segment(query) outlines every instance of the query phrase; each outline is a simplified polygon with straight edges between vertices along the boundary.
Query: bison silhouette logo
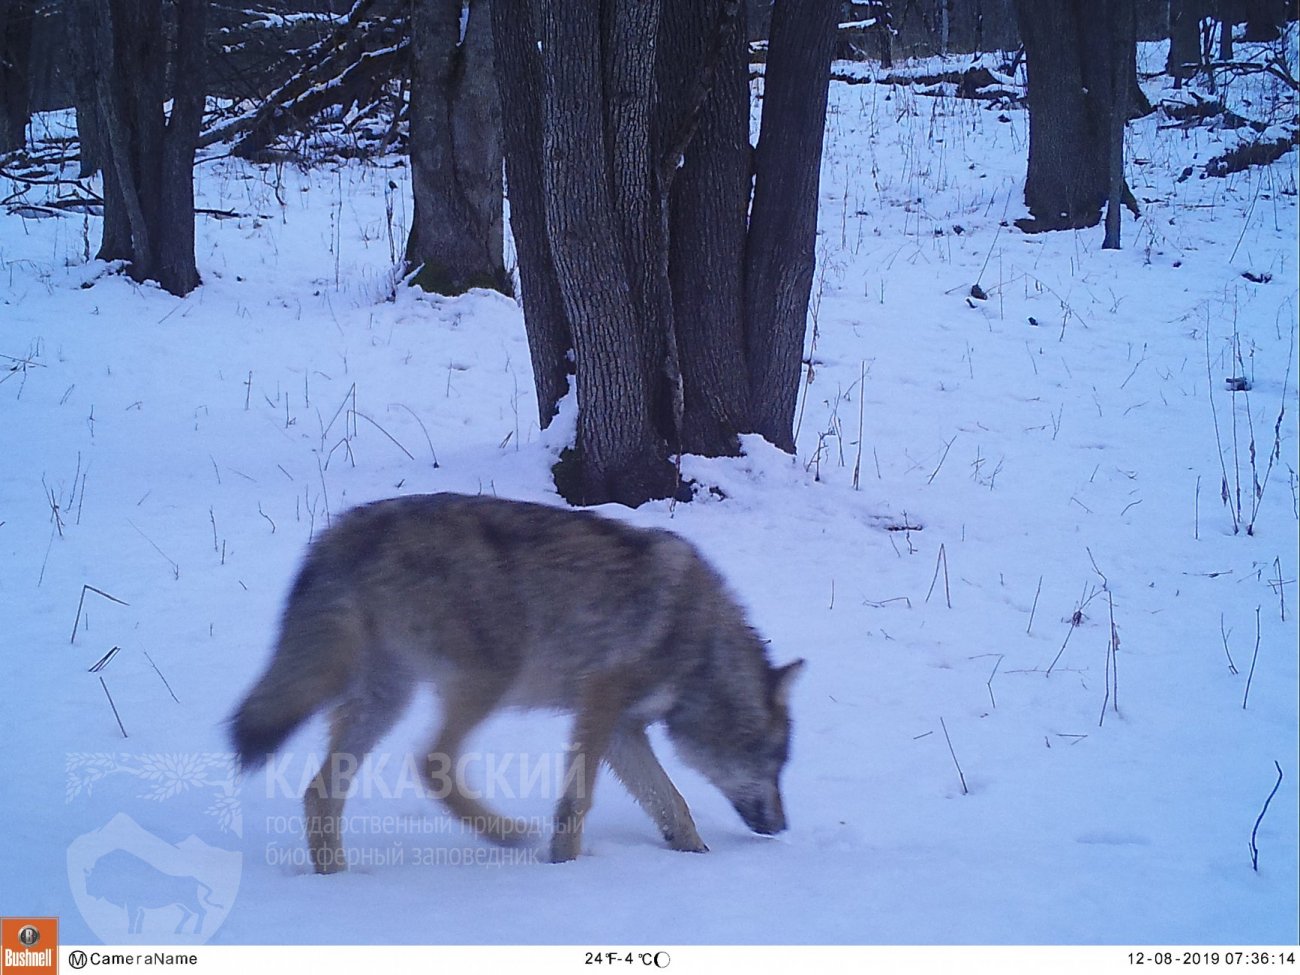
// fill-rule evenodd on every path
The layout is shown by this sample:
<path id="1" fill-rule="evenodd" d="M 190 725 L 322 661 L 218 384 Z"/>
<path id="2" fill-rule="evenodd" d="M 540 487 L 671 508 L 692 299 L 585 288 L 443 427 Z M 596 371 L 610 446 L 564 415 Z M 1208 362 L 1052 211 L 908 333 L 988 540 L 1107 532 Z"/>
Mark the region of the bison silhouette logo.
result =
<path id="1" fill-rule="evenodd" d="M 174 845 L 147 831 L 128 815 L 120 812 L 100 829 L 79 837 L 68 848 L 68 872 L 74 900 L 91 929 L 107 943 L 201 943 L 207 940 L 225 918 L 237 892 L 242 866 L 241 854 L 209 845 L 192 836 Z"/>
<path id="2" fill-rule="evenodd" d="M 85 873 L 85 889 L 88 896 L 104 900 L 125 909 L 128 934 L 144 934 L 144 911 L 177 908 L 181 915 L 173 933 L 184 934 L 187 923 L 192 920 L 191 934 L 201 935 L 207 907 L 222 909 L 223 905 L 211 901 L 212 887 L 192 876 L 178 876 L 164 872 L 132 853 L 119 849 L 104 854 Z"/>

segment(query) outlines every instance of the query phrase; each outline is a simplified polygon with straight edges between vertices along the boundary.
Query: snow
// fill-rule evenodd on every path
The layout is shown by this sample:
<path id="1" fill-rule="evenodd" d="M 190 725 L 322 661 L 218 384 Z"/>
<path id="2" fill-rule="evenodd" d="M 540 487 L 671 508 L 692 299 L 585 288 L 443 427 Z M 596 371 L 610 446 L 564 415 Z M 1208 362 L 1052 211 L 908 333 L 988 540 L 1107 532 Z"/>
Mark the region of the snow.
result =
<path id="1" fill-rule="evenodd" d="M 522 317 L 513 301 L 487 292 L 446 300 L 394 286 L 411 207 L 408 170 L 396 160 L 298 168 L 211 158 L 197 170 L 199 206 L 242 216 L 198 219 L 199 289 L 182 301 L 91 261 L 99 221 L 80 214 L 0 217 L 0 454 L 0 612 L 5 618 L 1 914 L 59 915 L 65 943 L 688 943 L 1295 944 L 1297 940 L 1297 308 L 1295 156 L 1219 180 L 1197 175 L 1235 136 L 1211 129 L 1161 130 L 1157 115 L 1129 127 L 1130 180 L 1144 215 L 1124 218 L 1124 249 L 1101 251 L 1102 229 L 1031 236 L 1016 231 L 1027 144 L 1026 114 L 888 86 L 833 84 L 828 124 L 809 382 L 802 386 L 796 459 L 750 437 L 740 459 L 684 458 L 684 473 L 725 495 L 602 513 L 687 536 L 721 569 L 779 661 L 808 659 L 793 696 L 794 742 L 783 788 L 791 829 L 775 839 L 750 835 L 721 796 L 653 737 L 712 852 L 673 854 L 615 781 L 601 778 L 581 859 L 563 867 L 498 858 L 398 775 L 405 755 L 424 746 L 436 705 L 425 695 L 380 748 L 345 841 L 362 859 L 349 874 L 317 878 L 305 868 L 297 791 L 325 745 L 319 719 L 293 738 L 273 774 L 232 777 L 223 723 L 268 658 L 280 604 L 310 537 L 351 504 L 395 494 L 451 490 L 557 503 L 548 470 L 572 430 L 572 401 L 552 429 L 539 433 Z M 118 848 L 209 889 L 199 933 L 174 902 L 146 905 L 134 934 L 121 905 L 87 890 L 96 858 Z M 559 756 L 568 725 L 556 715 L 495 717 L 473 740 L 483 755 Z M 552 803 L 545 776 L 492 802 L 512 815 L 545 818 Z M 1238 78 L 1229 94 L 1265 105 L 1268 80 Z"/>

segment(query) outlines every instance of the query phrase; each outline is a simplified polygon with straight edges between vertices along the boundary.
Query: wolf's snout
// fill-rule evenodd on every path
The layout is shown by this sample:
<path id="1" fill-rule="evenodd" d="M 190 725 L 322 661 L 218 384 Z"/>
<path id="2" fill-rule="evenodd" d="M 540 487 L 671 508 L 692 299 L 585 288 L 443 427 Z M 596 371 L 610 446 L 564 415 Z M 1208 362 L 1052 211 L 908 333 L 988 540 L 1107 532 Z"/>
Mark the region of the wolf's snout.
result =
<path id="1" fill-rule="evenodd" d="M 736 801 L 733 804 L 742 819 L 752 831 L 761 835 L 773 835 L 786 829 L 787 825 L 779 795 L 771 801 L 757 799 Z"/>

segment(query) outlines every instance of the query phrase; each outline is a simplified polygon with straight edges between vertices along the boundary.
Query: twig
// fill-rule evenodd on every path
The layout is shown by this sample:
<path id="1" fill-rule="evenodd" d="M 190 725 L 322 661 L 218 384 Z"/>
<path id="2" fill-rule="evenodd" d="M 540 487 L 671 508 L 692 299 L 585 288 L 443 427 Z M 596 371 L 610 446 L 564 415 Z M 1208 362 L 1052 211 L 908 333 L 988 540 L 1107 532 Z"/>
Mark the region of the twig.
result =
<path id="1" fill-rule="evenodd" d="M 89 591 L 99 595 L 123 606 L 130 606 L 126 602 L 105 592 L 87 584 L 83 584 L 81 595 L 79 601 L 78 608 L 70 640 L 70 644 L 75 643 L 75 638 L 83 608 L 86 592 Z"/>
<path id="2" fill-rule="evenodd" d="M 1262 503 L 1262 498 L 1276 461 L 1281 457 L 1281 428 L 1285 414 L 1286 394 L 1289 383 L 1294 354 L 1296 327 L 1293 323 L 1291 330 L 1291 340 L 1288 345 L 1288 358 L 1283 382 L 1281 402 L 1274 428 L 1274 442 L 1270 452 L 1262 481 L 1255 479 L 1250 519 L 1247 529 L 1247 534 L 1254 535 L 1254 525 Z M 1252 450 L 1252 467 L 1254 460 L 1254 454 Z"/>
<path id="3" fill-rule="evenodd" d="M 393 404 L 407 411 L 416 421 L 420 426 L 430 450 L 433 461 L 433 467 L 436 469 L 440 467 L 437 456 L 427 429 L 424 423 L 419 416 L 409 407 L 404 404 L 398 404 Z"/>
<path id="4" fill-rule="evenodd" d="M 410 460 L 415 461 L 414 456 L 384 428 L 370 417 L 353 409 L 353 416 L 365 419 L 372 425 L 382 433 L 400 449 Z"/>
<path id="5" fill-rule="evenodd" d="M 1286 583 L 1283 577 L 1282 569 L 1279 557 L 1275 557 L 1274 566 L 1277 573 L 1275 580 L 1270 580 L 1270 585 L 1275 587 L 1279 596 L 1281 620 L 1284 624 L 1286 621 L 1284 592 Z"/>
<path id="6" fill-rule="evenodd" d="M 161 672 L 147 651 L 142 651 L 144 655 L 161 680 L 175 702 L 179 704 L 179 700 L 165 677 Z"/>
<path id="7" fill-rule="evenodd" d="M 1106 673 L 1107 685 L 1106 695 L 1103 701 L 1101 716 L 1099 720 L 1099 728 L 1104 722 L 1104 716 L 1108 700 L 1114 712 L 1118 714 L 1118 693 L 1117 652 L 1119 645 L 1118 632 L 1114 621 L 1113 602 L 1113 595 L 1107 590 L 1109 613 L 1110 637 L 1107 653 Z"/>
<path id="8" fill-rule="evenodd" d="M 1029 621 L 1026 628 L 1026 634 L 1030 633 L 1041 589 L 1043 578 L 1042 574 L 1040 576 L 1031 608 L 1029 616 Z"/>
<path id="9" fill-rule="evenodd" d="M 1072 634 L 1080 623 L 1074 621 L 1081 618 L 1081 614 L 1077 613 L 1071 619 L 1067 635 L 1054 659 L 1045 672 L 1045 677 L 1050 677 L 1052 671 L 1062 656 Z"/>
<path id="10" fill-rule="evenodd" d="M 155 543 L 140 529 L 134 523 L 127 519 L 127 523 L 150 544 L 151 547 L 172 566 L 174 577 L 179 580 L 179 565 L 173 560 Z"/>
<path id="11" fill-rule="evenodd" d="M 1260 630 L 1260 609 L 1257 605 L 1256 614 L 1256 639 L 1250 668 L 1243 698 L 1242 708 L 1246 710 L 1248 697 L 1259 652 L 1261 635 Z"/>
<path id="12" fill-rule="evenodd" d="M 1102 590 L 1108 590 L 1108 579 L 1098 566 L 1089 546 L 1085 546 L 1085 550 L 1088 555 L 1093 568 L 1102 580 Z"/>
<path id="13" fill-rule="evenodd" d="M 967 787 L 963 772 L 955 754 L 944 720 L 940 716 L 940 722 L 953 760 L 958 772 L 962 788 L 962 795 L 968 795 L 969 791 Z"/>
<path id="14" fill-rule="evenodd" d="M 1199 495 L 1200 491 L 1201 475 L 1197 474 L 1194 498 L 1194 539 L 1199 541 Z"/>
<path id="15" fill-rule="evenodd" d="M 93 673 L 97 673 L 104 669 L 120 651 L 120 646 L 114 646 L 89 668 L 88 672 Z"/>
<path id="16" fill-rule="evenodd" d="M 987 688 L 990 696 L 992 707 L 996 709 L 996 702 L 992 687 L 992 682 L 1005 655 L 999 654 L 992 672 L 986 683 Z"/>
<path id="17" fill-rule="evenodd" d="M 932 472 L 927 480 L 926 484 L 931 484 L 934 480 L 942 466 L 951 447 L 957 437 L 955 434 L 953 438 L 946 442 L 944 450 L 937 466 Z"/>
<path id="18" fill-rule="evenodd" d="M 329 504 L 328 491 L 324 476 L 324 469 L 318 452 L 317 456 L 319 477 L 322 485 L 322 491 L 324 503 L 324 511 L 326 519 L 326 527 L 330 527 L 331 521 Z"/>
<path id="19" fill-rule="evenodd" d="M 1225 652 L 1228 662 L 1230 673 L 1236 676 L 1239 672 L 1230 654 L 1228 642 L 1228 637 L 1225 626 L 1223 613 L 1221 613 L 1221 636 Z"/>
<path id="20" fill-rule="evenodd" d="M 351 386 L 328 423 L 322 427 L 321 438 L 322 448 L 330 430 L 340 414 L 344 412 L 351 398 L 352 408 L 350 412 L 355 413 L 356 403 L 356 383 L 354 382 Z M 355 434 L 355 429 L 348 430 L 347 419 L 345 415 L 345 438 L 349 435 Z"/>
<path id="21" fill-rule="evenodd" d="M 1216 453 L 1220 461 L 1221 471 L 1221 497 L 1224 504 L 1229 509 L 1233 524 L 1234 535 L 1240 531 L 1238 515 L 1232 508 L 1230 501 L 1229 488 L 1229 480 L 1223 455 L 1223 450 L 1221 434 L 1217 413 L 1217 405 L 1214 398 L 1214 386 L 1211 366 L 1209 329 L 1207 322 L 1206 337 L 1206 360 L 1208 387 L 1216 444 Z"/>
<path id="22" fill-rule="evenodd" d="M 859 402 L 859 419 L 857 443 L 857 450 L 852 478 L 852 486 L 854 490 L 860 490 L 860 476 L 864 419 L 865 381 L 865 359 L 860 364 L 860 377 L 858 390 Z"/>
<path id="23" fill-rule="evenodd" d="M 1252 869 L 1258 873 L 1258 862 L 1257 831 L 1273 798 L 1276 794 L 1283 780 L 1283 773 L 1280 764 L 1275 760 L 1275 766 L 1277 773 L 1277 779 L 1273 788 L 1266 800 L 1252 830 L 1250 842 Z"/>
<path id="24" fill-rule="evenodd" d="M 124 739 L 129 737 L 125 729 L 117 709 L 109 692 L 102 676 L 98 678 L 107 697 Z"/>
<path id="25" fill-rule="evenodd" d="M 945 595 L 948 608 L 952 609 L 950 594 L 945 545 L 941 543 L 936 560 L 936 566 L 931 585 L 925 600 L 927 604 L 933 591 L 939 575 L 940 564 L 942 564 L 945 584 Z"/>

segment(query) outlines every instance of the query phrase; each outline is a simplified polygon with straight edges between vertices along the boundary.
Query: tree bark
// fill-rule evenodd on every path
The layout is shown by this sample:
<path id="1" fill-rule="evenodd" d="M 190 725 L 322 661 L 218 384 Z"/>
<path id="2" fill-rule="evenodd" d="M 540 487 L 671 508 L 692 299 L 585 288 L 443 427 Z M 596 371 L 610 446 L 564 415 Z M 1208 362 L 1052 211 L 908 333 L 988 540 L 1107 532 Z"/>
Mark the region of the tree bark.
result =
<path id="1" fill-rule="evenodd" d="M 1245 16 L 1246 26 L 1242 39 L 1249 42 L 1266 42 L 1275 40 L 1281 36 L 1282 28 L 1286 21 L 1287 12 L 1285 0 L 1245 0 Z"/>
<path id="2" fill-rule="evenodd" d="M 1129 117 L 1128 94 L 1136 85 L 1134 58 L 1120 55 L 1111 57 L 1108 140 L 1108 194 L 1103 249 L 1119 249 L 1121 245 L 1121 228 L 1125 186 L 1124 167 L 1124 129 Z M 1110 37 L 1108 47 L 1112 51 L 1126 51 L 1136 46 L 1136 8 L 1133 0 L 1102 0 L 1100 14 L 1109 26 Z"/>
<path id="3" fill-rule="evenodd" d="M 205 0 L 175 0 L 174 90 L 170 118 L 163 115 L 167 55 L 161 0 L 80 0 L 94 65 L 95 91 L 103 162 L 105 207 L 103 236 L 98 258 L 127 261 L 129 275 L 137 281 L 154 280 L 173 294 L 185 295 L 199 284 L 194 256 L 193 163 L 204 102 L 202 75 Z"/>
<path id="4" fill-rule="evenodd" d="M 1185 81 L 1195 75 L 1201 62 L 1200 21 L 1206 0 L 1171 0 L 1169 11 L 1169 32 L 1170 44 L 1165 71 L 1175 79 L 1175 87 L 1181 87 Z"/>
<path id="5" fill-rule="evenodd" d="M 576 441 L 555 469 L 557 485 L 568 500 L 585 504 L 611 500 L 633 505 L 653 497 L 684 496 L 668 454 L 689 451 L 717 455 L 738 451 L 738 433 L 756 431 L 792 450 L 792 421 L 814 263 L 818 176 L 836 5 L 830 0 L 777 3 L 781 40 L 772 45 L 762 130 L 767 162 L 757 167 L 758 190 L 750 209 L 749 93 L 745 37 L 737 0 L 608 0 L 586 5 L 539 0 L 493 16 L 505 127 L 509 202 L 542 425 L 549 423 L 573 365 L 579 418 Z"/>
<path id="6" fill-rule="evenodd" d="M 0 0 L 0 153 L 23 148 L 26 141 L 26 130 L 30 117 L 30 71 L 31 47 L 34 24 L 34 0 Z"/>
<path id="7" fill-rule="evenodd" d="M 755 183 L 747 246 L 745 274 L 746 332 L 753 430 L 783 450 L 794 452 L 793 426 L 809 299 L 814 274 L 820 164 L 837 4 L 831 0 L 808 0 L 802 3 L 778 0 L 773 11 L 760 134 L 754 161 Z"/>
<path id="8" fill-rule="evenodd" d="M 94 5 L 81 0 L 75 0 L 69 15 L 72 49 L 82 54 L 73 60 L 73 90 L 80 162 L 79 177 L 85 179 L 102 170 L 103 139 L 100 128 L 95 66 L 98 59 L 94 56 L 93 50 L 96 39 L 94 26 L 89 19 L 94 14 Z"/>
<path id="9" fill-rule="evenodd" d="M 1239 18 L 1241 4 L 1240 0 L 1214 0 L 1214 12 L 1219 22 L 1220 30 L 1218 53 L 1218 61 L 1227 62 L 1232 60 L 1234 56 L 1233 31 L 1235 23 Z"/>
<path id="10" fill-rule="evenodd" d="M 455 295 L 476 287 L 512 292 L 504 263 L 501 115 L 492 69 L 491 25 L 488 0 L 473 0 L 462 34 L 462 0 L 415 0 L 411 17 L 412 55 L 410 148 L 414 211 L 405 260 L 415 285 L 437 293 Z"/>
<path id="11" fill-rule="evenodd" d="M 208 0 L 175 0 L 176 42 L 174 57 L 172 107 L 163 131 L 161 157 L 160 211 L 158 215 L 157 280 L 164 289 L 175 295 L 186 295 L 201 283 L 195 258 L 194 183 L 194 163 L 206 99 L 204 83 L 205 33 Z"/>
<path id="12" fill-rule="evenodd" d="M 681 450 L 709 456 L 736 454 L 739 449 L 738 435 L 751 429 L 747 362 L 744 343 L 744 252 L 750 191 L 749 90 L 744 23 L 738 3 L 668 0 L 661 32 L 660 88 L 664 128 L 688 124 L 691 114 L 697 116 L 679 167 L 672 157 L 664 161 L 672 177 L 668 212 L 671 229 L 668 253 L 675 329 L 682 384 Z M 693 91 L 694 81 L 705 88 Z"/>
<path id="13" fill-rule="evenodd" d="M 1095 226 L 1101 220 L 1101 208 L 1111 194 L 1112 143 L 1122 139 L 1122 126 L 1117 130 L 1111 125 L 1117 102 L 1127 103 L 1136 42 L 1135 21 L 1131 13 L 1124 15 L 1126 39 L 1121 43 L 1113 36 L 1108 16 L 1100 16 L 1096 5 L 1083 0 L 1046 4 L 1017 0 L 1017 9 L 1026 58 L 1030 131 L 1025 200 L 1032 219 L 1017 221 L 1022 230 L 1032 232 Z M 1126 186 L 1119 191 L 1126 205 L 1137 208 Z M 1134 0 L 1114 0 L 1116 16 Z"/>
<path id="14" fill-rule="evenodd" d="M 607 107 L 600 10 L 565 8 L 548 2 L 541 11 L 542 111 L 542 177 L 547 235 L 574 344 L 579 410 L 574 472 L 567 497 L 583 505 L 616 501 L 633 507 L 650 498 L 670 496 L 675 490 L 675 472 L 667 461 L 666 446 L 654 427 L 648 378 L 656 366 L 622 257 L 605 128 Z M 640 43 L 648 39 L 634 36 L 624 42 Z"/>
<path id="15" fill-rule="evenodd" d="M 542 69 L 533 1 L 514 4 L 499 2 L 491 4 L 495 71 L 503 120 L 503 143 L 511 225 L 520 279 L 520 299 L 524 313 L 541 428 L 548 427 L 569 387 L 573 342 L 546 231 L 541 155 L 542 137 Z"/>

